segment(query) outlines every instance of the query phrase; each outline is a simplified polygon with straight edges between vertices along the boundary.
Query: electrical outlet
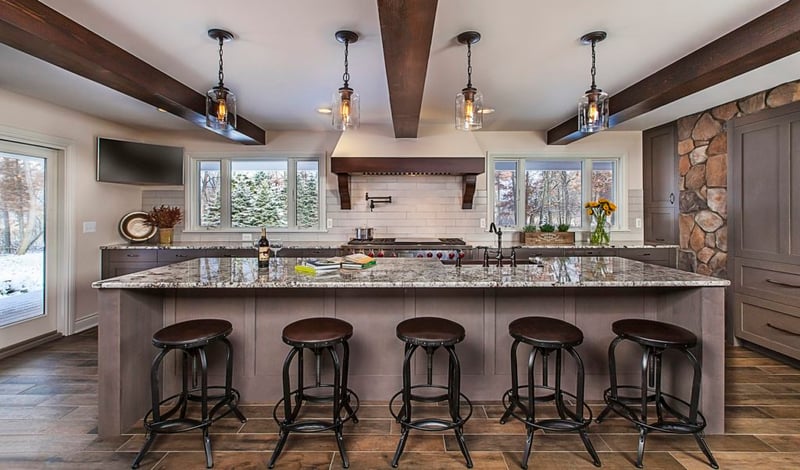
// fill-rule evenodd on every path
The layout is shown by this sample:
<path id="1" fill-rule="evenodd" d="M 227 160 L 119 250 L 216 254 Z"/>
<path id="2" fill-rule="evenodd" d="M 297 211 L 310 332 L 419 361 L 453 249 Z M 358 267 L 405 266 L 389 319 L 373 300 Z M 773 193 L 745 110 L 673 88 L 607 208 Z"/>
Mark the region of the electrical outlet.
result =
<path id="1" fill-rule="evenodd" d="M 326 227 L 330 229 L 331 228 L 333 228 L 333 220 L 332 218 L 328 218 L 326 222 Z"/>
<path id="2" fill-rule="evenodd" d="M 642 226 L 642 219 L 640 218 L 635 218 L 635 228 L 641 228 Z"/>
<path id="3" fill-rule="evenodd" d="M 486 228 L 486 219 L 484 218 L 480 218 L 480 228 Z"/>
<path id="4" fill-rule="evenodd" d="M 96 222 L 94 221 L 85 221 L 87 222 L 83 222 L 83 233 L 91 233 L 96 232 Z"/>
<path id="5" fill-rule="evenodd" d="M 252 241 L 252 234 L 248 233 L 242 233 L 242 241 Z"/>

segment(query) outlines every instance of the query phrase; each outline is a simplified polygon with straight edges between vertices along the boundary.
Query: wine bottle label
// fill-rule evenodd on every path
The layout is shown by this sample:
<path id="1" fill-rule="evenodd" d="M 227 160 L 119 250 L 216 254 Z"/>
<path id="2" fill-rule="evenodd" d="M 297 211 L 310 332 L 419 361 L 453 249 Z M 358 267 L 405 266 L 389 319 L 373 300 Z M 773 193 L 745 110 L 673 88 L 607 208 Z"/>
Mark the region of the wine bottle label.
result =
<path id="1" fill-rule="evenodd" d="M 259 247 L 258 252 L 258 260 L 261 261 L 268 261 L 270 256 L 270 251 L 268 247 Z"/>

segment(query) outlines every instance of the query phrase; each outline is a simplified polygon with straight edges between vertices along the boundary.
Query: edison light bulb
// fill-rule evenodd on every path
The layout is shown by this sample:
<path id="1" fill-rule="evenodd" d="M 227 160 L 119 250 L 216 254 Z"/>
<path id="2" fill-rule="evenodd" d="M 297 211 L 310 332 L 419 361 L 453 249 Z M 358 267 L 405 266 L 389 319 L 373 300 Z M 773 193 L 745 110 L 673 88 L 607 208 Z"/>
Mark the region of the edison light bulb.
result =
<path id="1" fill-rule="evenodd" d="M 470 99 L 465 99 L 464 106 L 464 112 L 465 124 L 467 127 L 473 123 L 475 118 L 474 111 L 474 101 Z"/>
<path id="2" fill-rule="evenodd" d="M 350 117 L 351 113 L 350 104 L 350 99 L 342 99 L 340 110 L 342 121 L 345 125 L 350 125 Z"/>
<path id="3" fill-rule="evenodd" d="M 217 103 L 216 116 L 217 120 L 221 123 L 226 123 L 227 119 L 228 112 L 227 103 L 224 97 L 219 97 Z"/>
<path id="4" fill-rule="evenodd" d="M 593 100 L 589 104 L 588 115 L 590 124 L 591 123 L 596 123 L 599 119 L 599 113 L 598 109 L 597 102 Z"/>

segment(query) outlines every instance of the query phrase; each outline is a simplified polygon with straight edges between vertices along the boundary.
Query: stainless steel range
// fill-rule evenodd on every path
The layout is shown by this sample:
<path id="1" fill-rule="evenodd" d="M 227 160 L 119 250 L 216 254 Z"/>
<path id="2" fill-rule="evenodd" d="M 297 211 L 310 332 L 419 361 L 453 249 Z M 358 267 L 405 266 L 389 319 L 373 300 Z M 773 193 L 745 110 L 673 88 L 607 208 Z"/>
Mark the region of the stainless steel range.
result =
<path id="1" fill-rule="evenodd" d="M 472 248 L 463 239 L 457 238 L 374 238 L 370 240 L 351 240 L 341 247 L 348 253 L 364 253 L 376 257 L 409 257 L 426 258 L 435 260 L 448 259 L 454 259 L 458 256 L 464 256 L 465 251 Z"/>

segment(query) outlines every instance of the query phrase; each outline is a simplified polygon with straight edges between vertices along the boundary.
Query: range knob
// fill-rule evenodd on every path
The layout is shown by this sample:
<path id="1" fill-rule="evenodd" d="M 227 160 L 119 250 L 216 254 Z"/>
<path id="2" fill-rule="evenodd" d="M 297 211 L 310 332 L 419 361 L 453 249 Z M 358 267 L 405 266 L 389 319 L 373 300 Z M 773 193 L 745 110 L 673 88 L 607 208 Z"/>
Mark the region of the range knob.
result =
<path id="1" fill-rule="evenodd" d="M 426 256 L 430 258 L 434 255 L 433 254 L 432 252 L 427 252 Z"/>
<path id="2" fill-rule="evenodd" d="M 455 253 L 453 252 L 449 252 L 448 254 L 448 258 L 451 259 L 453 259 L 455 257 Z"/>
<path id="3" fill-rule="evenodd" d="M 421 253 L 419 253 L 415 256 L 418 258 L 422 258 L 423 256 L 423 254 Z"/>
<path id="4" fill-rule="evenodd" d="M 384 250 L 381 249 L 377 254 L 378 257 L 384 257 L 385 255 Z"/>
<path id="5" fill-rule="evenodd" d="M 443 255 L 441 252 L 437 252 L 436 255 L 437 258 L 441 259 Z"/>

